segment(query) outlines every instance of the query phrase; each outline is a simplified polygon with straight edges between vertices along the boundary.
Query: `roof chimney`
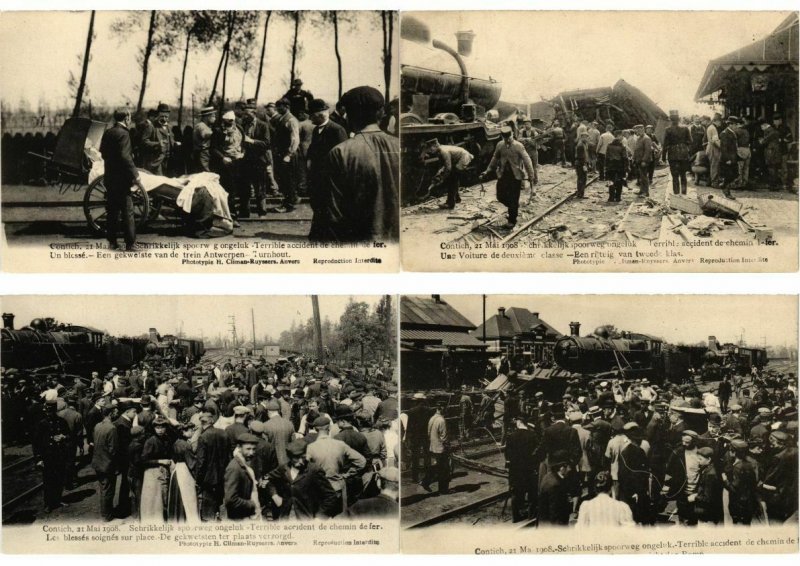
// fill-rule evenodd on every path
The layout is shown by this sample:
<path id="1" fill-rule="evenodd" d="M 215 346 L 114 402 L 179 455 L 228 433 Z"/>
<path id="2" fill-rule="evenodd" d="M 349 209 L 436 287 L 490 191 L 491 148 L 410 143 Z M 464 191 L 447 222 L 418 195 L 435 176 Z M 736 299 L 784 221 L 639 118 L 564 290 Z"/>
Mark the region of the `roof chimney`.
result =
<path id="1" fill-rule="evenodd" d="M 3 327 L 10 330 L 14 330 L 14 323 L 15 315 L 12 313 L 3 313 L 2 315 L 3 323 Z"/>
<path id="2" fill-rule="evenodd" d="M 574 321 L 569 323 L 570 331 L 570 335 L 573 336 L 579 336 L 580 329 L 581 323 L 579 322 L 574 322 Z"/>
<path id="3" fill-rule="evenodd" d="M 539 314 L 541 314 L 537 311 L 533 312 L 532 311 L 532 315 L 536 318 L 538 319 L 539 318 Z"/>
<path id="4" fill-rule="evenodd" d="M 456 32 L 457 44 L 457 49 L 459 54 L 466 57 L 470 56 L 472 51 L 473 41 L 476 35 L 472 30 L 468 30 L 464 31 L 460 31 Z"/>
<path id="5" fill-rule="evenodd" d="M 438 304 L 441 303 L 441 299 L 439 294 L 433 294 L 432 297 L 433 301 Z"/>
<path id="6" fill-rule="evenodd" d="M 505 317 L 505 311 L 506 311 L 505 307 L 499 307 L 498 310 L 498 316 L 503 317 Z"/>

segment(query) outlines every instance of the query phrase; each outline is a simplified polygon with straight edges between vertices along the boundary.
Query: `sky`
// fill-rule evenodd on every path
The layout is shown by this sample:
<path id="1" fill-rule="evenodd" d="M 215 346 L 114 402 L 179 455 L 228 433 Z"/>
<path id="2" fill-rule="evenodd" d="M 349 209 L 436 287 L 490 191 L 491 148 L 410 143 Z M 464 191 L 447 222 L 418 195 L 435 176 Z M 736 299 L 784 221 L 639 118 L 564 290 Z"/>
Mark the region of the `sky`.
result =
<path id="1" fill-rule="evenodd" d="M 797 296 L 679 295 L 487 295 L 487 318 L 497 313 L 499 307 L 522 307 L 534 312 L 539 312 L 542 319 L 564 334 L 568 334 L 570 321 L 581 322 L 581 335 L 589 334 L 597 327 L 606 324 L 613 324 L 619 329 L 654 335 L 673 343 L 681 342 L 688 344 L 704 341 L 713 334 L 720 343 L 738 342 L 743 332 L 745 343 L 755 346 L 763 346 L 765 338 L 768 346 L 797 345 Z M 477 326 L 482 322 L 482 295 L 442 295 L 441 297 Z"/>
<path id="2" fill-rule="evenodd" d="M 256 336 L 260 339 L 267 334 L 277 340 L 281 332 L 289 329 L 293 321 L 304 323 L 312 316 L 311 296 L 64 296 L 9 296 L 1 298 L 3 312 L 15 313 L 15 328 L 27 325 L 35 318 L 52 317 L 61 322 L 94 327 L 118 336 L 135 336 L 147 333 L 150 327 L 154 327 L 162 334 L 178 334 L 182 324 L 184 335 L 192 338 L 224 336 L 230 337 L 229 315 L 235 315 L 238 337 L 252 340 L 251 308 L 255 316 Z M 347 296 L 319 296 L 320 314 L 323 320 L 327 317 L 337 322 L 351 298 Z M 381 299 L 378 295 L 353 297 L 356 301 L 364 301 L 373 307 Z"/>
<path id="3" fill-rule="evenodd" d="M 709 106 L 694 104 L 694 97 L 709 60 L 722 56 L 770 33 L 787 16 L 788 12 L 464 12 L 455 13 L 411 13 L 430 27 L 432 37 L 456 47 L 455 31 L 472 30 L 476 35 L 471 56 L 465 59 L 469 75 L 480 78 L 491 77 L 503 83 L 502 100 L 520 103 L 529 103 L 551 98 L 563 91 L 586 88 L 611 87 L 620 78 L 639 88 L 665 111 L 676 109 L 685 114 L 708 112 Z M 457 72 L 455 61 L 441 51 L 404 40 L 401 45 L 402 63 Z"/>
<path id="4" fill-rule="evenodd" d="M 0 98 L 15 107 L 21 99 L 27 99 L 34 110 L 42 99 L 52 107 L 72 106 L 68 84 L 70 70 L 79 78 L 81 70 L 78 57 L 83 54 L 89 22 L 89 12 L 3 12 L 0 16 Z M 87 82 L 90 90 L 90 99 L 96 104 L 120 105 L 128 101 L 137 102 L 141 72 L 135 57 L 146 42 L 146 26 L 123 41 L 112 35 L 110 29 L 112 22 L 124 16 L 125 12 L 100 12 L 96 15 L 94 40 Z M 378 12 L 351 13 L 355 26 L 340 25 L 340 50 L 343 60 L 343 89 L 368 84 L 384 92 L 381 19 Z M 300 27 L 300 42 L 304 51 L 296 66 L 306 88 L 319 97 L 335 103 L 338 86 L 332 27 L 314 27 L 306 20 Z M 288 89 L 290 64 L 289 48 L 294 24 L 274 15 L 270 21 L 260 101 L 276 100 Z M 161 101 L 177 106 L 182 54 L 167 61 L 161 61 L 152 56 L 145 106 L 152 106 Z M 191 94 L 199 85 L 210 91 L 221 52 L 217 47 L 207 54 L 191 52 L 188 65 L 185 104 L 191 106 Z M 227 93 L 236 98 L 240 97 L 243 72 L 229 67 Z M 250 97 L 254 95 L 256 75 L 255 69 L 245 80 L 245 96 Z M 256 64 L 260 54 L 263 25 L 261 24 L 254 47 Z M 393 58 L 396 77 L 399 56 Z M 391 86 L 394 93 L 398 91 L 397 80 Z"/>

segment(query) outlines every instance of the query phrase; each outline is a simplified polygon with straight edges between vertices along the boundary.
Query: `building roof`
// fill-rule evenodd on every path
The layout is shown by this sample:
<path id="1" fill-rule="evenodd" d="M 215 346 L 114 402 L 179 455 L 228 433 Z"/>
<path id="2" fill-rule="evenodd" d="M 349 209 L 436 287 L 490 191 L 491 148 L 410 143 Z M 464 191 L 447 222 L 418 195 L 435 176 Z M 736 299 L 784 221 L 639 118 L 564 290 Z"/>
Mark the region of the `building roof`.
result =
<path id="1" fill-rule="evenodd" d="M 550 325 L 538 317 L 538 313 L 534 313 L 525 308 L 519 307 L 513 307 L 505 309 L 503 317 L 498 313 L 486 320 L 486 340 L 512 339 L 516 335 L 532 332 L 532 329 L 538 326 L 543 326 L 548 336 L 559 337 L 563 335 Z M 483 324 L 473 332 L 473 336 L 483 339 Z"/>
<path id="2" fill-rule="evenodd" d="M 767 36 L 727 54 L 710 61 L 696 93 L 695 101 L 712 94 L 724 86 L 725 81 L 729 74 L 743 70 L 763 72 L 774 66 L 786 66 L 797 72 L 798 68 L 798 14 L 794 12 L 788 16 Z"/>
<path id="3" fill-rule="evenodd" d="M 431 330 L 406 329 L 401 329 L 401 342 L 413 343 L 416 347 L 438 346 L 468 348 L 486 348 L 486 345 L 466 332 Z"/>
<path id="4" fill-rule="evenodd" d="M 435 296 L 430 297 L 412 296 L 403 296 L 401 300 L 401 328 L 407 329 L 411 328 L 437 330 L 451 330 L 465 333 L 476 328 L 476 326 L 445 301 Z"/>

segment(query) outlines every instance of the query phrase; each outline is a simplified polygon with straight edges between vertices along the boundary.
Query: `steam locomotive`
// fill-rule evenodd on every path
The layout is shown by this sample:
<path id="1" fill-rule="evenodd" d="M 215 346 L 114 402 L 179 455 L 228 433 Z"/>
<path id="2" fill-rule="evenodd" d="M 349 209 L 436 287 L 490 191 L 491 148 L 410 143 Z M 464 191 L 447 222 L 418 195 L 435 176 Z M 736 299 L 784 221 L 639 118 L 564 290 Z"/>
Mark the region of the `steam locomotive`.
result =
<path id="1" fill-rule="evenodd" d="M 112 367 L 124 368 L 129 367 L 144 357 L 146 340 L 131 338 L 115 338 L 100 330 L 86 326 L 59 323 L 53 318 L 35 318 L 30 324 L 19 329 L 14 328 L 14 315 L 10 313 L 3 313 L 3 327 L 0 331 L 0 362 L 6 368 L 29 369 L 52 367 L 65 372 L 79 372 L 83 370 L 106 370 Z"/>
<path id="2" fill-rule="evenodd" d="M 412 16 L 403 16 L 401 24 L 401 40 L 427 46 L 451 56 L 458 68 L 457 74 L 440 68 L 432 69 L 406 64 L 401 65 L 401 104 L 400 129 L 403 140 L 402 152 L 403 204 L 412 204 L 429 179 L 433 163 L 421 162 L 421 149 L 426 141 L 435 138 L 441 143 L 462 146 L 475 157 L 475 167 L 480 169 L 487 164 L 501 135 L 498 123 L 486 119 L 486 112 L 498 106 L 502 88 L 496 80 L 471 77 L 468 73 L 464 58 L 470 56 L 474 34 L 467 31 L 457 33 L 458 50 L 437 39 L 431 40 L 428 26 Z M 434 64 L 445 68 L 445 61 Z"/>
<path id="3" fill-rule="evenodd" d="M 160 365 L 171 368 L 179 368 L 194 364 L 205 354 L 204 342 L 198 340 L 183 338 L 172 335 L 160 335 L 155 328 L 150 328 L 148 341 L 145 351 L 145 361 L 152 365 Z"/>
<path id="4" fill-rule="evenodd" d="M 738 346 L 731 344 L 719 345 L 714 337 L 709 337 L 708 346 L 693 346 L 668 344 L 659 339 L 648 335 L 625 332 L 619 337 L 610 337 L 606 328 L 599 328 L 590 336 L 581 337 L 575 334 L 559 338 L 554 345 L 553 358 L 556 365 L 570 372 L 581 374 L 599 375 L 616 373 L 628 378 L 646 377 L 656 383 L 664 380 L 681 381 L 687 376 L 690 368 L 700 371 L 702 377 L 708 379 L 721 379 L 723 375 L 748 373 L 753 366 L 761 369 L 769 362 L 765 349 Z"/>

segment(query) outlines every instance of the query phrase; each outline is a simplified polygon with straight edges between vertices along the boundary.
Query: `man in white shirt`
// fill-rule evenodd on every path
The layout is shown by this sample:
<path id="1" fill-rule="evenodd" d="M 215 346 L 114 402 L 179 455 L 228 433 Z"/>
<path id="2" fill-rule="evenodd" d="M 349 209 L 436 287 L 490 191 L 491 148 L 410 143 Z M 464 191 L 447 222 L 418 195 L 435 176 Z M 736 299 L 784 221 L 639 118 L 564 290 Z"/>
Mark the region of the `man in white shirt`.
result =
<path id="1" fill-rule="evenodd" d="M 605 527 L 621 527 L 634 526 L 633 516 L 630 507 L 624 502 L 615 500 L 610 496 L 611 480 L 609 472 L 600 471 L 595 478 L 595 486 L 597 495 L 593 498 L 582 503 L 579 510 L 576 524 L 576 528 L 590 528 L 595 529 Z"/>
<path id="2" fill-rule="evenodd" d="M 719 136 L 719 132 L 722 126 L 722 118 L 719 113 L 715 113 L 706 131 L 707 144 L 705 149 L 710 163 L 710 178 L 711 186 L 719 186 L 719 173 L 721 154 L 721 149 Z"/>

